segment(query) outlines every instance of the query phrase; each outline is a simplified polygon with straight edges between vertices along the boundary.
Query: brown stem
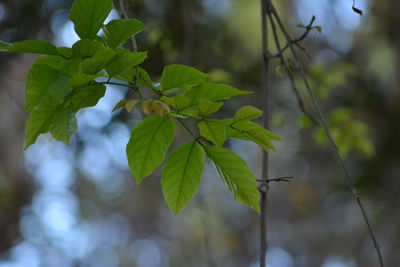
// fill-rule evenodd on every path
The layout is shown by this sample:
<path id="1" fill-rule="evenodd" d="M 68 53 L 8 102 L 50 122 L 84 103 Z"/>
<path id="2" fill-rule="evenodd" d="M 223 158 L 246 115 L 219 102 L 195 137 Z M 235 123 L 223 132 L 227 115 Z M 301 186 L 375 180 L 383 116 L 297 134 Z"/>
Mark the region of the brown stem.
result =
<path id="1" fill-rule="evenodd" d="M 269 125 L 268 120 L 268 69 L 269 58 L 264 55 L 268 50 L 268 41 L 267 22 L 266 18 L 268 10 L 268 4 L 267 0 L 261 0 L 262 31 L 262 49 L 263 53 L 262 62 L 262 96 L 263 124 L 264 128 L 268 128 Z M 260 258 L 259 256 L 260 267 L 266 267 L 267 240 L 267 206 L 268 188 L 268 184 L 265 180 L 259 185 L 260 197 Z M 266 151 L 263 151 L 262 160 L 262 177 L 268 177 L 268 155 Z"/>

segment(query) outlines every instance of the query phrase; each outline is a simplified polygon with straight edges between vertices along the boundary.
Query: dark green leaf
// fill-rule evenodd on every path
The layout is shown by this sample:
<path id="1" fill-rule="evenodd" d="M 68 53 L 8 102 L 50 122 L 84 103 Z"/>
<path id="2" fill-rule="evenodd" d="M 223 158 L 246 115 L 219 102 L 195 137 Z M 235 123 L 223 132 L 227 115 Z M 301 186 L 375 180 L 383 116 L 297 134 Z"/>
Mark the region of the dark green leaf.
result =
<path id="1" fill-rule="evenodd" d="M 0 51 L 12 52 L 29 53 L 41 54 L 54 55 L 60 55 L 56 47 L 52 44 L 48 42 L 40 40 L 25 40 L 27 41 L 22 41 L 17 43 L 9 44 L 2 42 L 0 42 Z"/>
<path id="2" fill-rule="evenodd" d="M 70 104 L 72 108 L 73 111 L 76 112 L 81 109 L 84 108 L 93 106 L 97 104 L 100 99 L 104 96 L 106 88 L 104 85 L 98 84 L 93 84 L 95 85 L 90 85 L 74 89 L 74 93 L 72 97 L 71 96 Z"/>
<path id="3" fill-rule="evenodd" d="M 72 48 L 72 57 L 79 57 L 83 58 L 90 57 L 94 56 L 96 52 L 104 47 L 102 43 L 94 40 L 88 39 L 84 39 L 86 40 L 80 40 L 75 43 Z"/>
<path id="4" fill-rule="evenodd" d="M 141 31 L 145 29 L 145 27 L 143 23 L 136 19 L 120 19 L 116 20 L 113 20 L 104 27 L 105 39 L 108 44 L 111 48 L 116 48 L 123 44 L 131 37 Z"/>
<path id="5" fill-rule="evenodd" d="M 82 67 L 82 72 L 86 74 L 97 74 L 111 64 L 118 54 L 114 51 L 109 49 L 103 49 L 98 51 L 97 51 L 95 55 L 91 58 L 86 59 L 82 62 L 81 69 Z"/>
<path id="6" fill-rule="evenodd" d="M 75 30 L 81 39 L 94 39 L 99 31 L 108 15 L 112 9 L 112 0 L 75 0 L 72 6 L 70 14 L 70 19 L 75 25 Z"/>
<path id="7" fill-rule="evenodd" d="M 175 132 L 175 125 L 173 120 L 169 117 L 153 116 L 144 119 L 132 130 L 131 137 L 126 149 L 129 165 L 137 183 L 141 183 L 145 177 L 151 174 L 157 166 L 161 164 L 169 147 L 173 140 Z"/>
<path id="8" fill-rule="evenodd" d="M 204 146 L 207 156 L 213 161 L 222 180 L 226 181 L 229 187 L 234 193 L 235 199 L 239 202 L 250 207 L 257 212 L 259 212 L 259 198 L 260 198 L 255 176 L 246 163 L 241 157 L 234 152 L 224 148 L 211 146 Z"/>
<path id="9" fill-rule="evenodd" d="M 88 85 L 92 82 L 97 78 L 101 76 L 102 75 L 94 74 L 89 74 L 77 73 L 76 75 L 75 73 L 69 81 L 69 85 L 74 88 L 83 86 Z"/>
<path id="10" fill-rule="evenodd" d="M 164 91 L 175 88 L 182 88 L 188 86 L 192 86 L 197 85 L 203 82 L 208 75 L 200 71 L 188 66 L 182 65 L 173 64 L 165 67 L 162 76 L 161 80 L 162 90 Z"/>
<path id="11" fill-rule="evenodd" d="M 119 50 L 116 56 L 113 60 L 106 68 L 106 70 L 109 76 L 112 77 L 123 72 L 125 71 L 123 70 L 129 69 L 140 64 L 145 60 L 147 56 L 147 52 L 143 52 L 133 53 L 127 50 Z"/>
<path id="12" fill-rule="evenodd" d="M 184 208 L 197 191 L 201 181 L 201 176 L 204 164 L 204 160 L 205 156 L 203 151 L 199 145 L 195 142 L 191 142 L 183 145 L 174 150 L 168 157 L 166 162 L 162 170 L 162 190 L 166 201 L 171 211 L 176 215 Z"/>

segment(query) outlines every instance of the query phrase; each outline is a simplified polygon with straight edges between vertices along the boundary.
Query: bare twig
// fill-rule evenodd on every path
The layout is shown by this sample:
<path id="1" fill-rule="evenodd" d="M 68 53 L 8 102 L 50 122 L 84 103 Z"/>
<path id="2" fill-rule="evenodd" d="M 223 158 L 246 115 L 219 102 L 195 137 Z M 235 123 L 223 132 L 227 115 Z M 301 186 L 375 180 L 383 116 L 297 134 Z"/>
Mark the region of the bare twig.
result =
<path id="1" fill-rule="evenodd" d="M 311 113 L 305 108 L 303 100 L 297 88 L 293 74 L 291 70 L 287 65 L 284 58 L 283 53 L 284 49 L 281 49 L 280 41 L 279 40 L 275 23 L 271 15 L 268 15 L 273 33 L 274 39 L 275 44 L 278 51 L 283 51 L 280 53 L 278 53 L 278 58 L 279 56 L 281 66 L 283 66 L 285 70 L 285 72 L 289 78 L 290 83 L 298 103 L 298 105 L 301 110 L 311 121 L 314 125 L 319 125 L 318 121 L 317 121 Z M 307 29 L 310 29 L 315 19 L 314 15 Z M 302 40 L 306 37 L 308 32 L 306 31 L 298 40 Z M 297 42 L 292 41 L 288 41 L 287 47 L 289 47 L 289 43 L 293 44 Z M 271 12 L 267 12 L 270 14 L 273 11 L 271 10 Z M 275 13 L 276 11 L 273 10 Z"/>
<path id="2" fill-rule="evenodd" d="M 260 255 L 259 257 L 260 267 L 266 267 L 267 240 L 267 203 L 268 191 L 269 187 L 267 182 L 263 181 L 259 186 L 260 196 Z M 262 99 L 263 121 L 263 126 L 267 129 L 269 125 L 268 120 L 268 71 L 269 58 L 263 55 L 262 62 Z M 266 20 L 268 9 L 268 0 L 261 0 L 262 31 L 262 50 L 265 54 L 268 49 L 268 43 L 267 20 Z M 262 160 L 262 177 L 268 177 L 268 155 L 266 151 L 263 151 Z"/>
<path id="3" fill-rule="evenodd" d="M 121 13 L 122 18 L 124 18 L 128 19 L 129 17 L 126 10 L 124 0 L 121 0 L 119 1 Z M 137 43 L 134 35 L 133 37 L 132 35 L 131 40 L 132 44 L 133 52 L 137 53 L 138 52 L 138 48 Z"/>
<path id="4" fill-rule="evenodd" d="M 360 196 L 354 184 L 353 180 L 347 167 L 339 152 L 338 148 L 325 121 L 324 116 L 321 111 L 317 100 L 312 90 L 306 77 L 305 72 L 303 66 L 299 63 L 298 56 L 293 46 L 292 40 L 289 34 L 283 24 L 278 13 L 273 8 L 271 13 L 277 22 L 279 26 L 281 31 L 287 40 L 291 52 L 297 66 L 299 66 L 300 71 L 300 75 L 302 79 L 308 93 L 311 99 L 318 116 L 321 126 L 322 126 L 327 137 L 332 151 L 336 158 L 339 164 L 342 168 L 344 172 L 348 185 L 356 200 L 368 230 L 378 257 L 379 262 L 381 267 L 384 267 L 383 259 L 380 250 L 379 245 L 375 236 L 368 217 L 361 201 Z M 270 3 L 272 7 L 272 3 L 270 2 Z"/>
<path id="5" fill-rule="evenodd" d="M 288 41 L 284 47 L 280 49 L 279 48 L 277 53 L 266 55 L 266 56 L 270 58 L 278 58 L 282 56 L 285 51 L 289 48 L 290 44 L 292 45 L 296 45 L 297 46 L 307 54 L 308 54 L 304 48 L 300 45 L 300 42 L 304 40 L 308 35 L 313 28 L 314 27 L 312 27 L 315 20 L 315 16 L 312 16 L 310 23 L 304 28 L 306 29 L 304 32 L 301 36 L 290 41 Z"/>
<path id="6" fill-rule="evenodd" d="M 268 179 L 257 179 L 257 182 L 263 182 L 261 183 L 267 182 L 265 183 L 276 182 L 286 182 L 290 184 L 291 180 L 293 180 L 294 177 L 292 176 L 283 176 L 285 177 L 280 177 Z"/>

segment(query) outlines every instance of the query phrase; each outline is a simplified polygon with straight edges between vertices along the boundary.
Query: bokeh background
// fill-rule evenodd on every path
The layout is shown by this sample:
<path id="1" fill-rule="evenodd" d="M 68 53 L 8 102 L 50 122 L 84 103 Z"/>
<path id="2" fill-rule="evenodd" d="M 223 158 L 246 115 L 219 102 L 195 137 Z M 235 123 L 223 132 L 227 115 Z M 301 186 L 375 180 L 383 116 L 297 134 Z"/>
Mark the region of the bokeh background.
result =
<path id="1" fill-rule="evenodd" d="M 128 169 L 125 151 L 131 128 L 143 117 L 139 111 L 128 114 L 122 111 L 111 113 L 112 107 L 128 93 L 122 88 L 109 86 L 105 97 L 95 107 L 79 112 L 79 128 L 69 147 L 44 134 L 28 151 L 23 151 L 24 122 L 27 116 L 23 109 L 25 80 L 28 69 L 37 56 L 1 53 L 0 58 L 0 267 L 67 266 L 114 267 L 118 266 L 163 267 L 208 266 L 257 267 L 259 237 L 258 216 L 248 208 L 234 202 L 232 195 L 217 177 L 210 164 L 206 164 L 201 190 L 180 215 L 172 216 L 162 199 L 159 170 L 140 186 L 136 185 Z M 312 15 L 316 15 L 316 25 L 322 26 L 322 34 L 314 30 L 303 43 L 313 58 L 302 55 L 302 61 L 344 157 L 355 179 L 379 242 L 387 266 L 400 266 L 400 141 L 400 83 L 399 66 L 400 44 L 400 0 L 357 0 L 355 4 L 365 12 L 362 17 L 351 11 L 352 0 L 287 0 L 274 2 L 294 36 L 302 34 L 303 29 L 297 27 L 298 22 L 307 25 Z M 271 184 L 268 207 L 268 262 L 270 267 L 336 267 L 377 266 L 377 261 L 368 232 L 341 170 L 332 156 L 322 133 L 303 118 L 286 78 L 276 75 L 273 62 L 270 75 L 270 118 L 272 130 L 284 139 L 270 155 L 270 178 L 281 176 L 295 176 L 292 184 Z M 147 31 L 138 35 L 139 50 L 148 50 L 150 56 L 143 65 L 157 81 L 165 64 L 186 63 L 209 73 L 212 81 L 232 84 L 241 89 L 255 91 L 252 95 L 237 98 L 222 110 L 222 117 L 230 116 L 239 107 L 246 104 L 260 105 L 261 50 L 260 3 L 256 0 L 136 0 L 130 1 L 129 13 L 147 24 Z M 49 40 L 59 45 L 70 46 L 77 38 L 67 17 L 72 0 L 1 0 L 0 5 L 0 39 L 9 42 L 31 39 Z M 261 150 L 252 143 L 233 141 L 226 144 L 246 159 L 259 177 Z M 185 140 L 189 138 L 182 129 L 177 129 L 178 139 Z M 312 111 L 310 102 L 299 83 L 307 108 Z M 115 9 L 108 19 L 118 18 L 118 13 Z"/>

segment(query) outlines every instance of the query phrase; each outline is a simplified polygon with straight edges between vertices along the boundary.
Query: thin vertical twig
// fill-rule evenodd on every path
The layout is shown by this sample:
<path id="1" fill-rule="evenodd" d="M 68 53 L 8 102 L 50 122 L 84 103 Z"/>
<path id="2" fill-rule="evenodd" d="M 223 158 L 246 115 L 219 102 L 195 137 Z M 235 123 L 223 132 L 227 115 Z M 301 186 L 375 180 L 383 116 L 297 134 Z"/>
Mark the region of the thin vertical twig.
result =
<path id="1" fill-rule="evenodd" d="M 302 65 L 300 64 L 298 55 L 293 46 L 293 41 L 285 27 L 282 22 L 279 15 L 274 8 L 270 1 L 271 13 L 268 14 L 274 17 L 281 31 L 285 37 L 289 46 L 293 58 L 296 65 L 300 71 L 300 75 L 308 93 L 310 97 L 315 110 L 318 116 L 321 125 L 327 137 L 332 151 L 334 155 L 342 169 L 344 173 L 349 187 L 351 191 L 355 198 L 369 232 L 371 238 L 377 255 L 380 266 L 384 267 L 383 259 L 378 242 L 376 238 L 368 217 L 365 210 L 360 198 L 360 195 L 354 183 L 351 175 L 343 159 L 340 154 L 339 150 L 332 136 L 323 114 L 321 111 L 317 100 L 306 77 L 304 69 Z"/>
<path id="2" fill-rule="evenodd" d="M 119 0 L 120 7 L 122 18 L 128 19 L 129 17 L 126 10 L 125 5 L 125 4 L 124 0 Z M 135 36 L 132 36 L 131 39 L 133 52 L 136 53 L 138 52 L 138 48 Z"/>
<path id="3" fill-rule="evenodd" d="M 267 202 L 268 192 L 269 186 L 267 181 L 268 173 L 268 154 L 264 149 L 262 156 L 262 178 L 263 180 L 259 186 L 260 196 L 260 255 L 259 257 L 260 267 L 266 267 L 267 240 Z M 268 5 L 267 0 L 261 0 L 262 31 L 262 89 L 261 87 L 262 95 L 263 125 L 265 129 L 269 127 L 268 116 L 268 67 L 269 59 L 265 56 L 268 52 L 268 27 L 266 18 L 267 16 Z"/>

